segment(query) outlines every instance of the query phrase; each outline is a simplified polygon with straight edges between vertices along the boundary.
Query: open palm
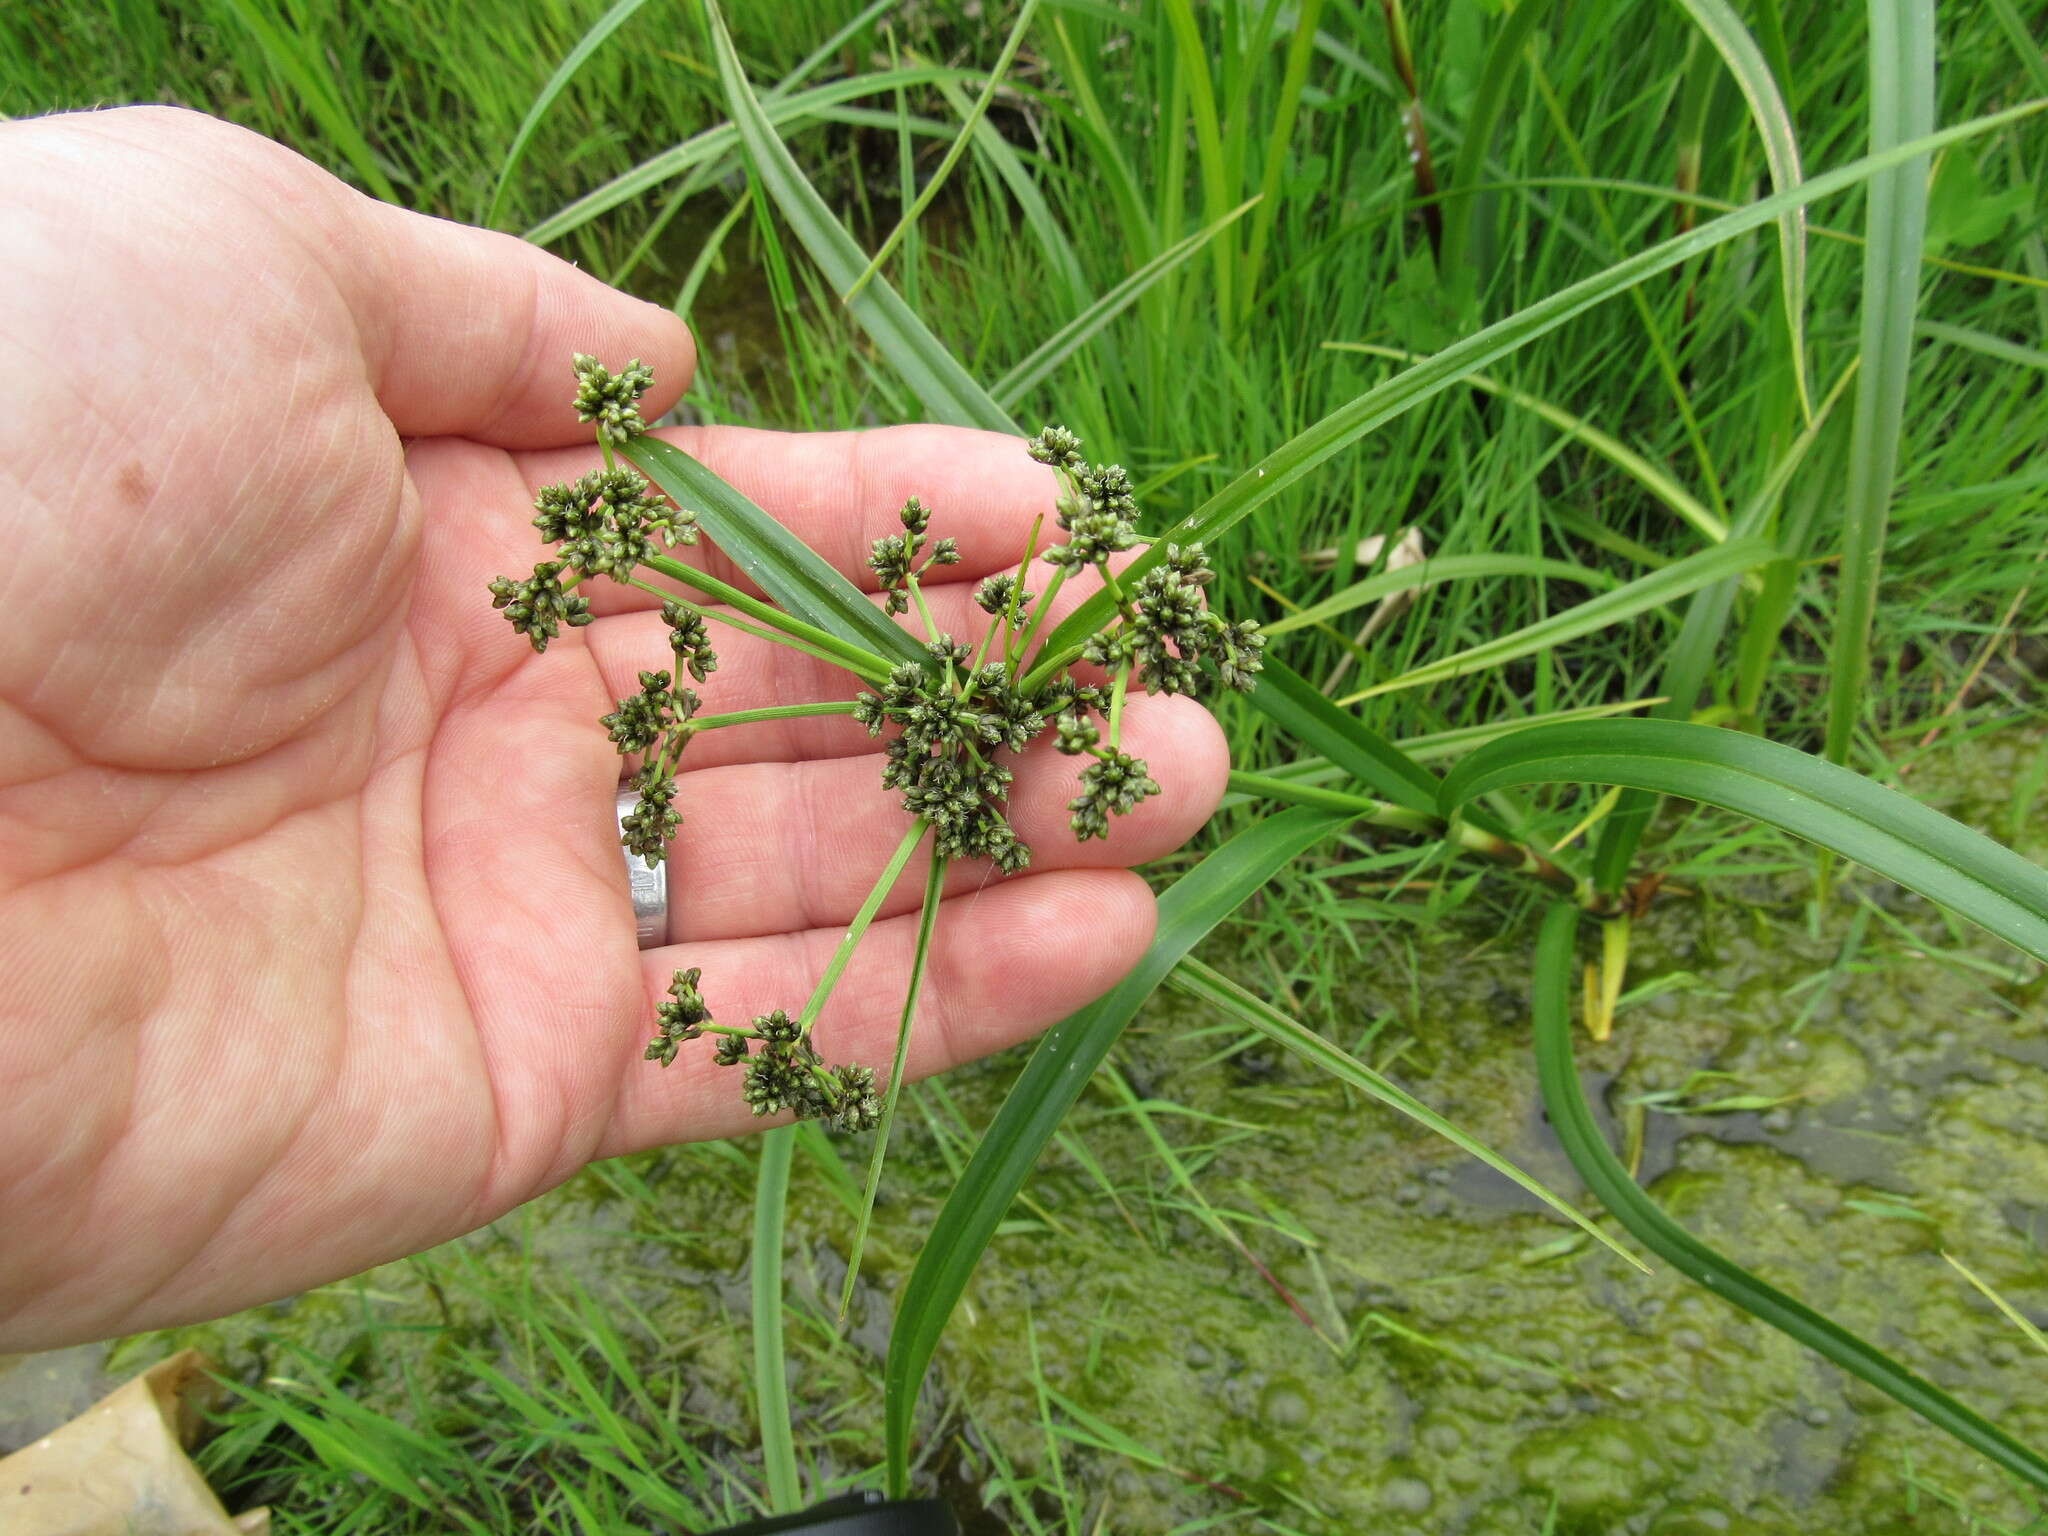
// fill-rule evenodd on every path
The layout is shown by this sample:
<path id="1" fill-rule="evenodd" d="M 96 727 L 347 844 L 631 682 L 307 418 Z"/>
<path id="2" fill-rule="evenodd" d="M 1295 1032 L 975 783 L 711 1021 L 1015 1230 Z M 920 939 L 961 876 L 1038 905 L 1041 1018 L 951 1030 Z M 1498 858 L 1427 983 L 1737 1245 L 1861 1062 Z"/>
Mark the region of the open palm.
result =
<path id="1" fill-rule="evenodd" d="M 349 1273 L 482 1224 L 600 1156 L 749 1126 L 735 1077 L 693 1047 L 666 1073 L 639 1058 L 671 969 L 699 965 L 713 1012 L 731 1021 L 800 1002 L 906 826 L 864 732 L 841 716 L 736 727 L 700 736 L 683 761 L 670 948 L 637 952 L 611 807 L 620 764 L 595 719 L 669 653 L 651 598 L 607 585 L 592 594 L 600 617 L 536 657 L 489 607 L 484 582 L 532 564 L 532 491 L 590 466 L 567 401 L 572 350 L 653 364 L 659 410 L 686 384 L 693 354 L 682 324 L 515 240 L 401 213 L 362 198 L 276 145 L 196 115 L 144 108 L 0 126 L 0 274 L 16 300 L 0 321 L 9 407 L 0 416 L 0 465 L 15 523 L 0 677 L 0 1349 L 24 1349 L 210 1315 Z M 1011 817 L 1038 857 L 1022 878 L 959 866 L 940 923 L 911 1067 L 925 1073 L 1015 1041 L 1101 992 L 1135 961 L 1153 927 L 1150 895 L 1121 867 L 1175 847 L 1212 809 L 1224 771 L 1221 737 L 1196 705 L 1162 698 L 1133 704 L 1125 732 L 1167 791 L 1085 848 L 1064 831 L 1069 763 L 1026 753 Z M 973 633 L 972 579 L 1015 562 L 1053 484 L 1012 439 L 955 429 L 802 436 L 707 428 L 670 433 L 850 573 L 908 495 L 922 496 L 966 555 L 932 597 L 938 623 Z M 887 1061 L 914 931 L 915 873 L 899 884 L 818 1029 L 827 1060 Z M 705 697 L 715 711 L 850 695 L 847 676 L 726 631 Z M 730 579 L 714 550 L 687 552 Z"/>

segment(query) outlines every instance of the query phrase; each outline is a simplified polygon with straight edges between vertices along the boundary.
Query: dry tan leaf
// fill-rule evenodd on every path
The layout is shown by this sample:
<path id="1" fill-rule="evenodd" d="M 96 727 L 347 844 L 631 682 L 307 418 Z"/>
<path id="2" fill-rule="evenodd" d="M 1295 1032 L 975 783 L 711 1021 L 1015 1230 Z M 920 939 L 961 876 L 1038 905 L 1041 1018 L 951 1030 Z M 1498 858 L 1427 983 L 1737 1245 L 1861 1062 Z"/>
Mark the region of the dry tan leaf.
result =
<path id="1" fill-rule="evenodd" d="M 185 1452 L 202 1426 L 201 1409 L 216 1390 L 204 1357 L 188 1349 L 151 1367 L 60 1428 L 0 1461 L 0 1529 L 8 1536 L 267 1536 L 268 1512 L 259 1509 L 232 1520 Z"/>

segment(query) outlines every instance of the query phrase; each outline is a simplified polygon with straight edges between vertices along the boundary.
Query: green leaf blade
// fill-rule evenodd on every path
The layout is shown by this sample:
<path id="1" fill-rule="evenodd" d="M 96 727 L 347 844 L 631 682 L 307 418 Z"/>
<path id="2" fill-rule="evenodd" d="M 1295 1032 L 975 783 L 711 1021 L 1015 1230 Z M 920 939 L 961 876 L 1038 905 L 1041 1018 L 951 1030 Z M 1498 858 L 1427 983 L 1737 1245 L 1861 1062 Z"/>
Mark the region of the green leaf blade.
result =
<path id="1" fill-rule="evenodd" d="M 786 1125 L 761 1135 L 751 1256 L 755 1396 L 771 1510 L 780 1513 L 794 1512 L 802 1500 L 789 1407 L 783 1312 L 783 1249 L 789 1172 L 796 1128 Z"/>
<path id="2" fill-rule="evenodd" d="M 2048 1488 L 2048 1461 L 1861 1338 L 1743 1269 L 1672 1222 L 1615 1158 L 1584 1097 L 1572 1053 L 1569 999 L 1576 969 L 1573 941 L 1579 914 L 1572 906 L 1559 902 L 1549 911 L 1539 938 L 1532 996 L 1533 1023 L 1542 1095 L 1549 1118 L 1575 1168 L 1601 1202 L 1639 1241 L 1691 1280 L 1784 1333 L 1879 1390 L 2036 1488 Z"/>
<path id="3" fill-rule="evenodd" d="M 793 616 L 883 658 L 917 660 L 923 653 L 913 636 L 890 620 L 859 588 L 758 505 L 684 451 L 649 434 L 622 445 L 619 452 L 680 506 L 696 512 L 699 525 L 736 567 Z"/>
<path id="4" fill-rule="evenodd" d="M 1535 726 L 1482 747 L 1460 763 L 1444 780 L 1440 808 L 1449 815 L 1472 798 L 1499 789 L 1553 783 L 1618 785 L 1682 796 L 1748 816 L 1833 851 L 1954 911 L 2036 959 L 2048 964 L 2048 872 L 1970 828 L 1867 778 L 1790 747 L 1737 733 L 1678 721 L 1616 719 Z"/>
<path id="5" fill-rule="evenodd" d="M 917 1399 L 945 1325 L 1008 1208 L 1093 1071 L 1140 1007 L 1188 950 L 1285 865 L 1348 820 L 1343 814 L 1295 808 L 1265 820 L 1223 845 L 1161 894 L 1157 935 L 1133 972 L 1100 1000 L 1057 1024 L 1040 1042 L 938 1216 L 901 1295 L 884 1372 L 888 1483 L 893 1495 L 907 1492 L 910 1442 Z"/>
<path id="6" fill-rule="evenodd" d="M 1440 784 L 1436 776 L 1354 716 L 1339 709 L 1304 677 L 1270 655 L 1265 661 L 1258 687 L 1246 698 L 1251 705 L 1304 747 L 1330 760 L 1386 798 L 1416 811 L 1435 812 Z"/>
<path id="7" fill-rule="evenodd" d="M 1861 308 L 1862 369 L 1853 416 L 1838 602 L 1831 661 L 1825 752 L 1830 762 L 1845 763 L 1868 683 L 1870 641 L 1903 425 L 1928 204 L 1928 158 L 1922 153 L 1887 168 L 1871 180 L 1867 213 Z M 1870 0 L 1870 138 L 1873 155 L 1925 134 L 1934 124 L 1934 10 L 1932 0 Z"/>
<path id="8" fill-rule="evenodd" d="M 706 0 L 715 56 L 729 111 L 755 176 L 834 289 L 842 294 L 852 289 L 869 263 L 859 247 L 797 165 L 750 86 L 716 4 Z M 849 307 L 936 421 L 1013 433 L 1017 426 L 928 329 L 885 280 L 873 278 Z"/>
<path id="9" fill-rule="evenodd" d="M 1766 563 L 1777 556 L 1776 546 L 1766 540 L 1748 537 L 1713 546 L 1519 630 L 1430 663 L 1356 693 L 1341 704 L 1404 689 L 1433 684 L 1511 661 L 1626 621 Z"/>

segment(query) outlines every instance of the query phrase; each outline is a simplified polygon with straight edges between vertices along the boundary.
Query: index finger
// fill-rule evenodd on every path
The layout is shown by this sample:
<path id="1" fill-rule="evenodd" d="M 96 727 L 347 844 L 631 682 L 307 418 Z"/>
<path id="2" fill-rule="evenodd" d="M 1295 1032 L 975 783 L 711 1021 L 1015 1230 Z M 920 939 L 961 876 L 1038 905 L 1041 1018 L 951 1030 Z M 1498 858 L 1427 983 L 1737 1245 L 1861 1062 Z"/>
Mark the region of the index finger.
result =
<path id="1" fill-rule="evenodd" d="M 866 561 L 874 539 L 903 530 L 897 513 L 914 496 L 932 512 L 930 537 L 957 539 L 962 559 L 957 565 L 933 567 L 926 581 L 933 585 L 975 579 L 1018 566 L 1035 521 L 1045 518 L 1038 540 L 1040 548 L 1061 538 L 1051 518 L 1057 491 L 1055 472 L 1030 458 L 1020 437 L 975 429 L 934 425 L 910 425 L 854 431 L 788 432 L 726 426 L 670 427 L 655 434 L 690 455 L 754 501 L 865 591 L 879 586 Z M 531 489 L 577 477 L 599 462 L 593 448 L 521 453 L 514 456 Z M 758 590 L 708 541 L 675 551 L 676 558 L 747 590 Z M 654 604 L 649 594 L 600 582 L 590 592 L 599 612 L 625 611 Z"/>

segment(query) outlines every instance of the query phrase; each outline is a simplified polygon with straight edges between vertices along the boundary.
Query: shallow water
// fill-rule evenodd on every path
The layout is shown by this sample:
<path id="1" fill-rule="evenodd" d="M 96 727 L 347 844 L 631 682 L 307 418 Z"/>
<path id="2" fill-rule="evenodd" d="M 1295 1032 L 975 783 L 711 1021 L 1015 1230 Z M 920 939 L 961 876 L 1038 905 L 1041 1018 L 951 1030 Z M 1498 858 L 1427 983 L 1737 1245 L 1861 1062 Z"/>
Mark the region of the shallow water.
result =
<path id="1" fill-rule="evenodd" d="M 1051 1153 L 983 1265 L 942 1349 L 927 1407 L 928 1476 L 972 1504 L 994 1446 L 1022 1473 L 1049 1471 L 1042 1380 L 1066 1480 L 1106 1530 L 1153 1533 L 1208 1514 L 1252 1530 L 1259 1510 L 1295 1531 L 1531 1532 L 1693 1533 L 2017 1530 L 2035 1510 L 1993 1469 L 1886 1400 L 1669 1272 L 1643 1278 L 1486 1168 L 1264 1046 L 1212 1060 L 1237 1038 L 1162 996 L 1114 1056 L 1216 1211 L 1272 1278 L 1214 1234 L 1114 1093 L 1092 1090 L 1068 1125 L 1115 1193 L 1066 1149 Z M 1665 899 L 1637 931 L 1628 986 L 1680 979 L 1624 1011 L 1611 1042 L 1579 1049 L 1586 1085 L 1654 1195 L 1698 1236 L 1884 1346 L 2028 1443 L 2048 1444 L 2048 1362 L 1939 1256 L 1949 1250 L 2038 1322 L 2048 1322 L 2048 1013 L 2032 965 L 1946 926 L 1925 904 L 1863 880 L 1810 933 L 1800 880 L 1762 877 Z M 435 1378 L 437 1333 L 488 1343 L 495 1322 L 477 1276 L 628 1295 L 653 1324 L 640 1363 L 660 1396 L 676 1382 L 697 1441 L 725 1460 L 753 1461 L 744 1324 L 751 1160 L 726 1148 L 687 1148 L 630 1161 L 644 1195 L 593 1172 L 460 1247 L 473 1263 L 391 1267 L 357 1283 L 187 1333 L 251 1375 L 274 1363 L 279 1338 L 352 1359 L 365 1398 L 401 1402 L 400 1362 Z M 1527 925 L 1507 936 L 1368 928 L 1335 1010 L 1303 1016 L 1345 1045 L 1376 1029 L 1363 1053 L 1456 1122 L 1573 1200 L 1584 1198 L 1538 1109 L 1527 1030 Z M 798 1156 L 789 1265 L 800 1448 L 831 1426 L 824 1464 L 850 1474 L 879 1458 L 877 1372 L 893 1297 L 950 1182 L 946 1160 L 995 1109 L 1016 1057 L 960 1073 L 907 1108 L 853 1317 L 839 1338 L 828 1321 L 852 1224 L 819 1162 Z M 2010 837 L 2008 789 L 2040 740 L 2015 733 L 1920 768 L 1914 791 Z M 50 1361 L 0 1372 L 0 1433 L 32 1435 L 38 1380 Z M 88 1357 L 70 1354 L 46 1387 L 45 1415 L 82 1394 Z M 1636 1101 L 1673 1091 L 1759 1107 L 1693 1114 Z M 2048 816 L 2017 829 L 2023 851 L 2048 853 Z M 1256 983 L 1256 953 L 1216 958 Z M 1139 1450 L 1120 1455 L 1088 1443 L 1119 1435 Z"/>

